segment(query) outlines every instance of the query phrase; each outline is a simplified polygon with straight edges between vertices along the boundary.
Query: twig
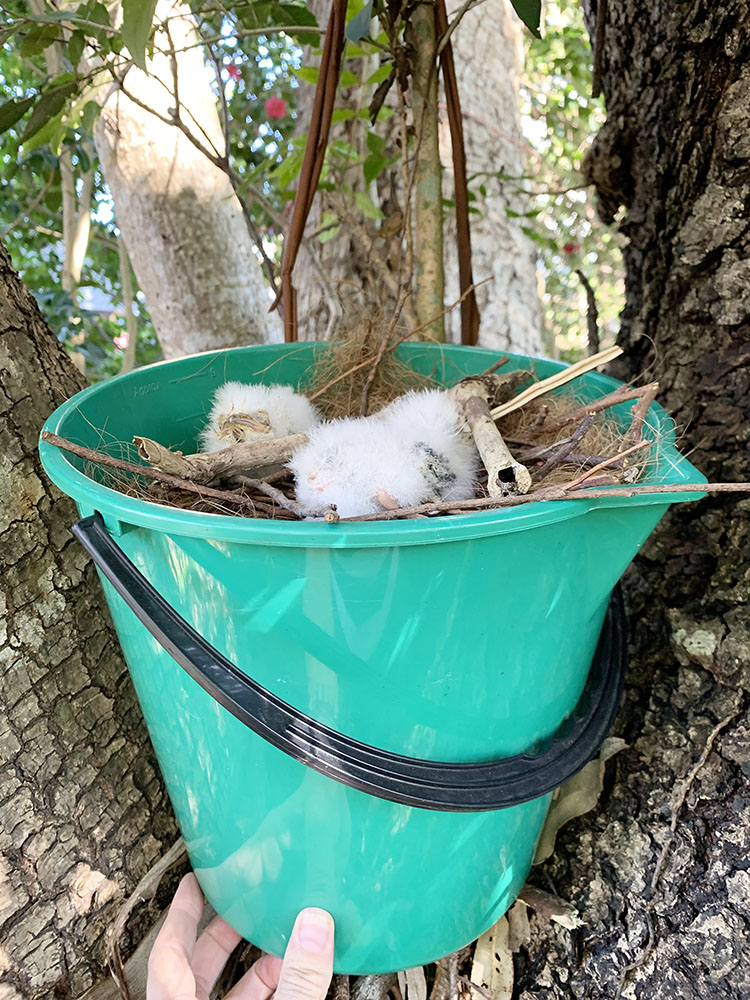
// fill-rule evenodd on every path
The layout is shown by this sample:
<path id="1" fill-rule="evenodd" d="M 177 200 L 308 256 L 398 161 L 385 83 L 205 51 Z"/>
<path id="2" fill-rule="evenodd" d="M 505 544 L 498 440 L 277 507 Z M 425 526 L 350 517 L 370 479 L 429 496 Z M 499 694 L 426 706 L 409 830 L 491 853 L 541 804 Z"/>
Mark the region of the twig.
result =
<path id="1" fill-rule="evenodd" d="M 721 732 L 741 715 L 742 711 L 735 711 L 726 717 L 715 726 L 707 738 L 701 755 L 681 783 L 676 788 L 672 799 L 671 810 L 670 833 L 661 850 L 652 878 L 650 887 L 652 892 L 656 890 L 664 863 L 671 847 L 677 827 L 678 819 L 688 793 L 693 783 L 705 764 L 717 738 Z"/>
<path id="2" fill-rule="evenodd" d="M 622 450 L 615 455 L 608 457 L 590 469 L 583 472 L 577 477 L 564 486 L 565 490 L 569 491 L 574 489 L 596 473 L 610 467 L 617 462 L 620 462 L 629 455 L 637 451 L 650 447 L 651 442 L 645 441 L 641 441 L 628 448 Z"/>
<path id="3" fill-rule="evenodd" d="M 0 238 L 4 238 L 9 233 L 18 226 L 23 223 L 24 219 L 30 218 L 32 214 L 45 198 L 51 186 L 56 172 L 52 171 L 49 177 L 37 194 L 13 221 L 0 231 Z"/>
<path id="4" fill-rule="evenodd" d="M 491 414 L 495 420 L 516 410 L 542 395 L 566 384 L 576 378 L 619 357 L 623 353 L 621 347 L 613 346 L 589 358 L 584 359 L 553 375 L 534 384 L 507 403 L 493 409 Z"/>
<path id="5" fill-rule="evenodd" d="M 636 387 L 622 386 L 609 394 L 587 403 L 547 423 L 537 421 L 525 432 L 530 436 L 541 433 L 547 434 L 558 430 L 570 423 L 580 420 L 588 413 L 594 414 L 621 403 L 641 398 L 654 387 L 658 391 L 658 383 L 651 383 L 643 387 Z"/>
<path id="6" fill-rule="evenodd" d="M 541 467 L 533 473 L 535 480 L 542 480 L 554 468 L 566 460 L 589 431 L 594 421 L 594 415 L 586 414 L 573 435 L 565 441 L 560 443 L 548 456 Z"/>
<path id="7" fill-rule="evenodd" d="M 472 9 L 485 0 L 465 0 L 464 4 L 457 12 L 440 39 L 437 48 L 436 56 L 440 56 L 443 50 L 450 41 L 452 35 L 465 15 Z"/>
<path id="8" fill-rule="evenodd" d="M 493 280 L 495 276 L 488 276 L 488 277 L 472 284 L 462 293 L 460 297 L 443 310 L 436 316 L 412 330 L 403 339 L 408 339 L 408 337 L 415 336 L 428 328 L 433 324 L 458 306 L 479 287 Z"/>
<path id="9" fill-rule="evenodd" d="M 642 438 L 644 422 L 648 411 L 658 392 L 659 387 L 658 383 L 651 383 L 645 387 L 642 395 L 638 402 L 634 405 L 631 412 L 632 416 L 632 421 L 624 439 L 624 444 L 639 442 Z"/>
<path id="10" fill-rule="evenodd" d="M 318 398 L 339 382 L 346 378 L 357 371 L 373 363 L 373 358 L 368 358 L 363 361 L 351 367 L 344 372 L 328 382 L 325 385 L 308 396 L 308 400 L 312 401 Z"/>
<path id="11" fill-rule="evenodd" d="M 501 367 L 508 363 L 509 359 L 507 356 L 502 356 L 501 358 L 482 372 L 480 373 L 480 377 L 485 376 L 491 375 Z"/>
<path id="12" fill-rule="evenodd" d="M 44 431 L 41 436 L 42 440 L 88 461 L 163 483 L 169 486 L 198 494 L 207 498 L 231 503 L 249 510 L 255 513 L 259 510 L 272 515 L 274 511 L 273 507 L 250 499 L 242 494 L 226 490 L 218 490 L 157 469 L 121 460 L 107 454 L 78 445 L 50 432 Z"/>
<path id="13" fill-rule="evenodd" d="M 334 508 L 330 506 L 316 509 L 307 507 L 289 497 L 280 490 L 262 479 L 255 479 L 241 475 L 234 477 L 233 481 L 246 487 L 258 490 L 275 500 L 277 504 L 294 514 L 299 518 L 324 519 L 331 523 L 335 523 L 338 519 Z"/>
<path id="14" fill-rule="evenodd" d="M 274 266 L 265 250 L 262 238 L 255 225 L 244 197 L 240 194 L 242 182 L 229 163 L 228 152 L 223 156 L 203 144 L 179 116 L 166 116 L 142 101 L 125 87 L 124 78 L 118 77 L 114 70 L 110 69 L 114 81 L 125 97 L 143 110 L 153 115 L 165 124 L 176 127 L 211 163 L 226 175 L 238 200 L 248 232 L 261 258 L 263 266 L 271 288 L 276 292 L 278 286 Z M 163 82 L 156 77 L 154 78 L 164 86 Z"/>
<path id="15" fill-rule="evenodd" d="M 337 975 L 333 977 L 333 1000 L 350 1000 L 350 980 L 348 975 Z"/>
<path id="16" fill-rule="evenodd" d="M 642 495 L 693 493 L 750 493 L 750 482 L 731 483 L 683 484 L 638 484 L 630 486 L 570 490 L 563 487 L 549 487 L 524 495 L 497 498 L 485 497 L 459 501 L 432 502 L 394 510 L 343 518 L 342 522 L 385 520 L 397 518 L 439 514 L 448 511 L 467 512 L 519 506 L 526 503 L 586 499 L 627 498 Z"/>
<path id="17" fill-rule="evenodd" d="M 600 348 L 598 321 L 598 310 L 594 291 L 590 283 L 582 270 L 576 268 L 576 273 L 585 289 L 587 298 L 587 319 L 588 349 L 589 355 L 593 355 L 599 352 Z"/>

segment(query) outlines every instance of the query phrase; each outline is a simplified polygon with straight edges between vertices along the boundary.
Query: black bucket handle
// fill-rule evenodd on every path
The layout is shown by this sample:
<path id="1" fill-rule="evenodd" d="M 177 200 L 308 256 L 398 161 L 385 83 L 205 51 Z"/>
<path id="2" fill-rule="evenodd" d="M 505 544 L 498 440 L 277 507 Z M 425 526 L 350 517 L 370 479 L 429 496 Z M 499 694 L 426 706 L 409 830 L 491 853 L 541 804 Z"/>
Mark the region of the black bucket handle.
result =
<path id="1" fill-rule="evenodd" d="M 78 521 L 71 529 L 105 577 L 161 646 L 207 692 L 232 715 L 273 746 L 319 773 L 360 791 L 398 803 L 437 811 L 476 812 L 508 808 L 547 794 L 581 770 L 598 751 L 614 721 L 621 696 L 625 669 L 625 615 L 619 587 L 614 590 L 589 676 L 576 710 L 536 753 L 527 753 L 488 762 L 462 763 L 429 761 L 403 756 L 356 741 L 296 710 L 254 681 L 209 644 L 171 607 L 130 561 L 110 535 L 99 512 Z"/>

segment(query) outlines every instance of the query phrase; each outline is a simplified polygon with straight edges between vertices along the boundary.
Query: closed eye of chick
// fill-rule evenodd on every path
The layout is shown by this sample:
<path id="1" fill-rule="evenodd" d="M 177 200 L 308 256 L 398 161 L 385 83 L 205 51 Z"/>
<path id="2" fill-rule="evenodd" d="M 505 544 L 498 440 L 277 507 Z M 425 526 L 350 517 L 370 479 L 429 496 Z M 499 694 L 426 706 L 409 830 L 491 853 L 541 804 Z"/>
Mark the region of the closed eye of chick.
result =
<path id="1" fill-rule="evenodd" d="M 322 420 L 319 411 L 306 397 L 295 392 L 289 385 L 259 385 L 236 382 L 227 382 L 218 389 L 214 395 L 207 423 L 199 435 L 200 451 L 214 452 L 238 443 L 250 442 L 265 437 L 284 437 L 292 434 L 307 433 Z"/>

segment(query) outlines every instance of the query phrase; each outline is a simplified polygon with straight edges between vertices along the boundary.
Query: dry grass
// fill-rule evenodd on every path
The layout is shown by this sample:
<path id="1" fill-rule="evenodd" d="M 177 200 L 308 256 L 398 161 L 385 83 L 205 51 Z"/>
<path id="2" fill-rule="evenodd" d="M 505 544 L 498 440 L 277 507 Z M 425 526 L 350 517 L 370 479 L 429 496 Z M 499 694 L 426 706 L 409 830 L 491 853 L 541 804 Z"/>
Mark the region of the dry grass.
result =
<path id="1" fill-rule="evenodd" d="M 333 344 L 316 363 L 304 391 L 318 405 L 326 420 L 360 415 L 364 388 L 388 333 L 388 326 L 381 316 L 371 319 L 362 319 L 344 334 L 340 343 Z M 428 376 L 417 373 L 410 366 L 399 360 L 393 350 L 387 350 L 399 342 L 399 334 L 392 334 L 380 361 L 367 394 L 368 413 L 374 413 L 408 391 L 437 387 L 437 382 Z"/>

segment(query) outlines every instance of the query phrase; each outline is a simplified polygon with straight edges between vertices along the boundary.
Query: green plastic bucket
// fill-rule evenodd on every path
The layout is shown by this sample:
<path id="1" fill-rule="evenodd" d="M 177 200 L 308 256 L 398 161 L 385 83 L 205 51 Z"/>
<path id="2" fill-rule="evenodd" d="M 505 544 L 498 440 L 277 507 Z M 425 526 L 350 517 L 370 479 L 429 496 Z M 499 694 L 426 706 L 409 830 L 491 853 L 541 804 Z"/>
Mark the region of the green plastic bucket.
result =
<path id="1" fill-rule="evenodd" d="M 622 616 L 610 595 L 621 574 L 677 494 L 557 502 L 440 518 L 361 523 L 276 522 L 178 510 L 117 493 L 91 478 L 80 459 L 41 442 L 41 459 L 51 479 L 76 501 L 82 518 L 74 530 L 96 561 L 114 621 L 194 870 L 210 903 L 244 936 L 271 953 L 283 953 L 297 911 L 318 905 L 333 913 L 337 930 L 335 968 L 345 974 L 375 973 L 423 964 L 465 945 L 494 923 L 513 901 L 527 876 L 553 788 L 594 755 L 615 713 L 623 666 Z M 93 448 L 139 434 L 191 452 L 215 389 L 227 379 L 302 384 L 321 344 L 243 348 L 165 362 L 99 383 L 79 393 L 52 414 L 44 429 Z M 445 383 L 485 370 L 498 356 L 479 349 L 412 344 L 399 347 L 401 358 Z M 658 454 L 646 480 L 667 484 L 706 481 L 675 449 L 672 422 L 658 405 L 651 406 L 646 433 L 659 432 Z M 591 373 L 577 383 L 591 398 L 612 391 L 619 382 Z M 530 367 L 543 378 L 564 365 L 513 355 L 507 369 Z M 614 412 L 625 422 L 631 406 L 624 404 Z"/>

